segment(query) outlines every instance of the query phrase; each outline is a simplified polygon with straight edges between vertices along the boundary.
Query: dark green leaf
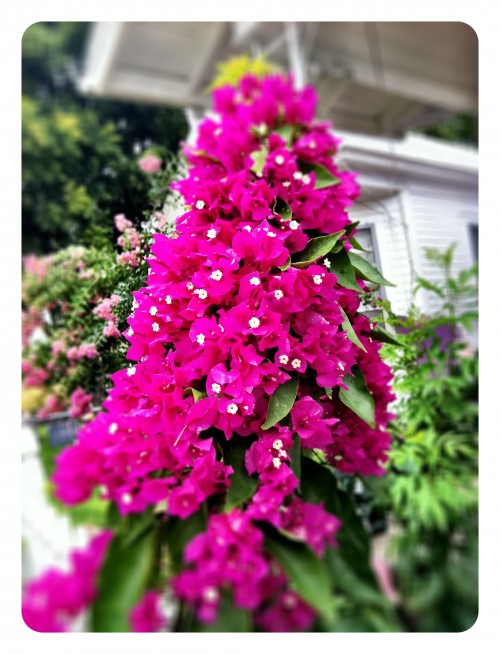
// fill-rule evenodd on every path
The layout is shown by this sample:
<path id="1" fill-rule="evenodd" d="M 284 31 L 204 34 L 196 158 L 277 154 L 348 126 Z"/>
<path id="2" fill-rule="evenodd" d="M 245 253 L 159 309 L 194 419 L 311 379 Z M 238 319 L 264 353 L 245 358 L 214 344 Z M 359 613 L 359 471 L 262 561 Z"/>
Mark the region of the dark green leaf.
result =
<path id="1" fill-rule="evenodd" d="M 292 212 L 290 207 L 287 202 L 278 197 L 276 201 L 273 209 L 274 213 L 280 215 L 284 220 L 288 221 L 292 219 Z"/>
<path id="2" fill-rule="evenodd" d="M 372 250 L 366 249 L 360 244 L 354 236 L 349 239 L 349 240 L 354 249 L 368 253 L 372 252 Z"/>
<path id="3" fill-rule="evenodd" d="M 293 444 L 291 452 L 291 466 L 292 471 L 300 482 L 301 476 L 301 454 L 300 437 L 296 432 L 293 437 Z"/>
<path id="4" fill-rule="evenodd" d="M 296 399 L 298 387 L 298 378 L 292 378 L 277 388 L 270 398 L 266 420 L 261 428 L 265 430 L 270 428 L 276 424 L 281 420 L 288 415 Z"/>
<path id="5" fill-rule="evenodd" d="M 289 256 L 286 262 L 283 266 L 278 266 L 279 269 L 283 271 L 287 270 L 290 267 L 291 263 L 291 257 Z"/>
<path id="6" fill-rule="evenodd" d="M 280 127 L 275 130 L 278 135 L 286 142 L 288 147 L 290 147 L 293 145 L 295 129 L 296 128 L 292 125 L 287 124 Z"/>
<path id="7" fill-rule="evenodd" d="M 201 399 L 207 397 L 207 393 L 202 391 L 200 391 L 192 387 L 188 387 L 188 388 L 184 390 L 184 397 L 185 397 L 191 393 L 193 396 L 195 403 Z"/>
<path id="8" fill-rule="evenodd" d="M 252 153 L 250 156 L 253 162 L 251 169 L 257 176 L 262 176 L 263 168 L 266 162 L 267 155 L 267 151 L 264 149 L 262 149 Z"/>
<path id="9" fill-rule="evenodd" d="M 234 472 L 230 476 L 230 486 L 228 490 L 223 510 L 228 511 L 244 502 L 252 497 L 258 485 L 258 479 L 249 475 L 245 466 L 245 454 L 252 443 L 254 439 L 247 437 L 241 437 L 233 435 L 224 447 L 224 463 L 231 466 Z"/>
<path id="10" fill-rule="evenodd" d="M 155 519 L 153 514 L 152 507 L 139 514 L 130 514 L 125 520 L 122 539 L 124 546 L 128 546 L 132 544 L 146 532 L 150 530 Z"/>
<path id="11" fill-rule="evenodd" d="M 172 567 L 174 572 L 179 572 L 182 566 L 184 550 L 186 546 L 195 536 L 206 528 L 205 520 L 201 510 L 184 519 L 176 517 L 169 517 L 164 534 L 165 539 L 168 545 Z"/>
<path id="12" fill-rule="evenodd" d="M 322 615 L 327 618 L 331 617 L 332 611 L 332 603 L 329 584 L 329 579 L 324 562 L 319 559 L 306 544 L 290 541 L 275 531 L 266 535 L 265 547 L 281 564 L 290 581 L 292 588 L 308 603 Z"/>
<path id="13" fill-rule="evenodd" d="M 337 277 L 338 283 L 342 286 L 359 292 L 361 290 L 357 283 L 355 271 L 352 265 L 348 254 L 342 246 L 340 251 L 330 257 L 331 264 L 330 268 L 330 272 L 334 273 Z"/>
<path id="14" fill-rule="evenodd" d="M 342 328 L 346 331 L 348 339 L 352 342 L 365 352 L 366 352 L 366 348 L 362 344 L 353 328 L 347 315 L 343 309 L 340 306 L 339 308 L 344 318 L 344 322 L 342 324 Z"/>
<path id="15" fill-rule="evenodd" d="M 402 346 L 402 342 L 398 341 L 396 337 L 380 326 L 378 324 L 371 332 L 371 337 L 375 340 L 386 343 L 395 345 Z"/>
<path id="16" fill-rule="evenodd" d="M 319 164 L 302 163 L 300 166 L 301 170 L 306 173 L 313 172 L 315 175 L 315 189 L 320 189 L 339 184 L 341 180 L 335 176 L 323 166 Z"/>
<path id="17" fill-rule="evenodd" d="M 357 366 L 352 369 L 353 375 L 344 375 L 343 382 L 348 388 L 348 390 L 341 388 L 339 392 L 339 399 L 371 427 L 375 429 L 374 405 L 374 401 L 372 396 L 366 385 L 362 372 Z"/>
<path id="18" fill-rule="evenodd" d="M 319 258 L 327 255 L 339 239 L 345 232 L 344 229 L 334 234 L 318 237 L 310 240 L 304 250 L 293 257 L 297 259 L 292 262 L 292 266 L 298 268 L 303 268 L 311 264 Z"/>
<path id="19" fill-rule="evenodd" d="M 147 588 L 156 562 L 157 536 L 157 530 L 150 529 L 129 545 L 125 545 L 124 540 L 115 534 L 109 546 L 98 580 L 98 594 L 91 611 L 91 619 L 92 631 L 99 632 L 126 632 L 130 630 L 128 619 L 129 613 L 132 608 L 139 600 Z"/>
<path id="20" fill-rule="evenodd" d="M 384 278 L 377 269 L 362 257 L 350 251 L 348 255 L 351 263 L 360 277 L 366 280 L 377 284 L 389 286 L 396 286 Z"/>

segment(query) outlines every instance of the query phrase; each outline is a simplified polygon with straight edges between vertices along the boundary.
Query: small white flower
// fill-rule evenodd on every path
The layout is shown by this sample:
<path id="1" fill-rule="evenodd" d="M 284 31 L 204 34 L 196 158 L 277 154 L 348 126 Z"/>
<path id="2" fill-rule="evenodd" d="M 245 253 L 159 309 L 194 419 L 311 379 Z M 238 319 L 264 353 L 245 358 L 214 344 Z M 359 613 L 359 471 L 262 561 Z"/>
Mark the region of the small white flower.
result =
<path id="1" fill-rule="evenodd" d="M 278 469 L 280 468 L 282 463 L 280 458 L 276 457 L 274 457 L 272 461 L 273 465 L 276 469 Z"/>
<path id="2" fill-rule="evenodd" d="M 297 601 L 295 597 L 293 595 L 287 594 L 283 599 L 283 603 L 285 607 L 285 608 L 292 609 L 296 607 Z"/>
<path id="3" fill-rule="evenodd" d="M 165 299 L 166 302 L 169 306 L 172 303 L 172 299 L 170 295 L 167 295 Z"/>
<path id="4" fill-rule="evenodd" d="M 248 231 L 246 232 L 251 233 L 252 229 L 250 225 L 245 225 L 243 228 L 243 230 Z"/>
<path id="5" fill-rule="evenodd" d="M 299 226 L 299 224 L 297 221 L 293 220 L 291 220 L 289 224 L 290 229 L 295 230 L 297 230 Z"/>
<path id="6" fill-rule="evenodd" d="M 291 182 L 287 180 L 282 183 L 283 187 L 288 188 L 290 186 Z"/>
<path id="7" fill-rule="evenodd" d="M 217 589 L 213 587 L 208 587 L 203 593 L 203 599 L 207 602 L 212 603 L 217 601 L 219 597 L 219 593 Z"/>
<path id="8" fill-rule="evenodd" d="M 201 333 L 197 335 L 196 338 L 197 343 L 204 346 L 205 338 L 204 334 Z"/>
<path id="9" fill-rule="evenodd" d="M 313 278 L 314 283 L 318 285 L 320 285 L 322 283 L 322 279 L 321 275 L 314 275 Z"/>
<path id="10" fill-rule="evenodd" d="M 157 314 L 158 310 L 159 309 L 155 306 L 152 306 L 149 311 L 149 312 L 151 316 L 155 316 Z"/>
<path id="11" fill-rule="evenodd" d="M 130 336 L 134 335 L 134 329 L 133 331 L 132 327 L 129 327 L 128 331 L 127 329 L 127 334 Z"/>
<path id="12" fill-rule="evenodd" d="M 276 165 L 281 166 L 284 162 L 285 160 L 283 156 L 282 155 L 278 155 L 275 157 L 275 161 Z"/>
<path id="13" fill-rule="evenodd" d="M 223 275 L 222 271 L 218 270 L 211 272 L 210 278 L 216 280 L 214 281 L 219 281 L 222 279 Z"/>
<path id="14" fill-rule="evenodd" d="M 152 330 L 155 332 L 159 332 L 160 328 L 159 324 L 156 322 L 155 321 L 152 325 Z"/>
<path id="15" fill-rule="evenodd" d="M 316 142 L 313 140 L 312 139 L 309 143 L 308 147 L 311 149 L 315 149 L 317 146 Z"/>
<path id="16" fill-rule="evenodd" d="M 273 448 L 280 450 L 283 448 L 283 443 L 281 439 L 276 439 L 273 443 Z"/>
<path id="17" fill-rule="evenodd" d="M 268 231 L 267 233 L 267 237 L 268 236 L 273 238 L 277 236 L 276 235 L 274 232 L 270 231 Z"/>
<path id="18" fill-rule="evenodd" d="M 214 131 L 214 135 L 217 137 L 219 137 L 222 133 L 223 129 L 219 127 Z"/>
<path id="19" fill-rule="evenodd" d="M 258 328 L 260 325 L 260 320 L 256 317 L 254 317 L 249 320 L 249 326 L 252 328 Z"/>
<path id="20" fill-rule="evenodd" d="M 218 326 L 221 332 L 224 333 L 225 330 L 224 330 L 223 326 L 219 324 Z"/>
<path id="21" fill-rule="evenodd" d="M 304 175 L 302 178 L 303 183 L 305 184 L 309 184 L 311 180 L 310 176 L 308 175 Z"/>
<path id="22" fill-rule="evenodd" d="M 188 282 L 186 285 L 186 288 L 189 290 L 193 290 L 194 286 L 192 282 Z"/>
<path id="23" fill-rule="evenodd" d="M 250 280 L 250 284 L 254 286 L 256 286 L 260 285 L 260 278 L 258 277 L 252 277 Z"/>
<path id="24" fill-rule="evenodd" d="M 283 293 L 280 289 L 278 289 L 274 291 L 274 295 L 277 300 L 278 298 L 278 300 L 282 298 L 284 294 Z"/>
<path id="25" fill-rule="evenodd" d="M 217 394 L 221 392 L 221 386 L 217 383 L 213 382 L 211 387 L 212 391 Z"/>
<path id="26" fill-rule="evenodd" d="M 298 171 L 294 173 L 293 176 L 295 180 L 301 180 L 303 178 L 303 174 L 299 171 Z"/>
<path id="27" fill-rule="evenodd" d="M 195 291 L 195 295 L 196 293 L 200 299 L 206 299 L 208 296 L 208 294 L 206 290 L 202 289 L 196 289 Z"/>
<path id="28" fill-rule="evenodd" d="M 338 368 L 342 371 L 346 370 L 345 369 L 345 364 L 342 362 L 338 362 Z"/>
<path id="29" fill-rule="evenodd" d="M 300 367 L 302 363 L 301 360 L 296 358 L 297 359 L 292 360 L 291 364 L 294 369 L 296 369 Z"/>
<path id="30" fill-rule="evenodd" d="M 208 239 L 212 239 L 216 237 L 217 233 L 215 229 L 212 228 L 207 231 L 207 237 Z"/>
<path id="31" fill-rule="evenodd" d="M 118 427 L 117 423 L 112 423 L 109 427 L 109 433 L 112 434 L 116 433 Z"/>
<path id="32" fill-rule="evenodd" d="M 201 210 L 205 207 L 205 202 L 202 200 L 198 200 L 196 203 L 196 209 Z"/>
<path id="33" fill-rule="evenodd" d="M 126 504 L 131 504 L 132 502 L 132 498 L 131 494 L 127 493 L 124 493 L 121 498 L 123 503 Z"/>
<path id="34" fill-rule="evenodd" d="M 284 354 L 283 354 L 279 356 L 279 360 L 282 365 L 286 365 L 289 361 L 289 359 L 288 355 Z"/>
<path id="35" fill-rule="evenodd" d="M 326 257 L 323 261 L 324 266 L 329 269 L 331 267 L 331 263 L 329 259 L 327 258 Z"/>
<path id="36" fill-rule="evenodd" d="M 139 305 L 136 299 L 133 300 L 132 308 L 135 309 L 139 307 Z"/>
<path id="37" fill-rule="evenodd" d="M 136 368 L 134 367 L 129 367 L 127 370 L 127 376 L 133 376 L 135 373 L 136 372 Z"/>
<path id="38" fill-rule="evenodd" d="M 232 403 L 228 405 L 226 411 L 230 414 L 236 414 L 238 410 L 238 406 L 234 403 Z"/>

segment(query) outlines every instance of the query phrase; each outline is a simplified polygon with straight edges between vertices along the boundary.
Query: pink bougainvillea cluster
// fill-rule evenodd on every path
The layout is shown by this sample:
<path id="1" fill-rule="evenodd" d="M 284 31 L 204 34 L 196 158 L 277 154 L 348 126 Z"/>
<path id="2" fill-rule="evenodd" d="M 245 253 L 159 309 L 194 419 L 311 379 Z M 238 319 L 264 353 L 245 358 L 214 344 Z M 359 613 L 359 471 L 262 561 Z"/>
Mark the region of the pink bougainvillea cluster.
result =
<path id="1" fill-rule="evenodd" d="M 178 596 L 194 606 L 201 621 L 214 621 L 223 589 L 230 589 L 235 605 L 253 611 L 262 629 L 308 629 L 316 613 L 290 589 L 283 572 L 264 548 L 261 524 L 266 522 L 308 544 L 319 555 L 334 544 L 340 522 L 321 505 L 306 502 L 298 492 L 298 479 L 291 466 L 292 449 L 297 438 L 301 449 L 321 451 L 323 458 L 342 472 L 381 475 L 390 439 L 387 431 L 390 373 L 380 358 L 368 318 L 358 314 L 360 294 L 339 284 L 328 255 L 300 259 L 314 238 L 340 232 L 340 243 L 350 250 L 347 228 L 351 223 L 346 210 L 359 193 L 354 174 L 339 169 L 333 158 L 340 144 L 327 123 L 314 121 L 316 98 L 313 88 L 295 91 L 291 80 L 275 74 L 260 80 L 247 74 L 236 88 L 225 86 L 213 92 L 216 117 L 202 121 L 196 146 L 186 149 L 190 173 L 176 185 L 189 208 L 177 221 L 175 238 L 157 234 L 152 245 L 146 286 L 134 294 L 134 304 L 124 336 L 129 342 L 129 366 L 111 375 L 114 386 L 95 420 L 81 429 L 77 443 L 60 454 L 54 479 L 57 497 L 70 506 L 88 499 L 96 486 L 126 516 L 162 502 L 167 515 L 186 519 L 209 501 L 208 529 L 189 544 L 185 552 L 186 567 L 172 583 Z M 247 444 L 244 460 L 247 473 L 258 481 L 254 494 L 227 513 L 220 513 L 235 472 L 224 446 L 235 437 Z M 376 405 L 373 428 L 339 400 L 339 389 L 348 389 L 343 379 L 359 368 Z M 286 420 L 264 427 L 272 395 L 291 379 L 298 381 L 298 393 Z M 346 316 L 364 349 L 352 341 L 345 327 Z M 125 234 L 129 227 L 123 220 L 118 228 Z M 319 183 L 325 173 L 333 183 Z"/>

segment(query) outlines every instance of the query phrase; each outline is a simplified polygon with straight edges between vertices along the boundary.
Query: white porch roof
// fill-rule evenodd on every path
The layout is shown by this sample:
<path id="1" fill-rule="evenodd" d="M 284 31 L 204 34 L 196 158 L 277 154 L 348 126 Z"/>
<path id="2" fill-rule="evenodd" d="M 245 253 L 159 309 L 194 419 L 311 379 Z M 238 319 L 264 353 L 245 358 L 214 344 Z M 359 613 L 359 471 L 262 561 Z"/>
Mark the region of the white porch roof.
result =
<path id="1" fill-rule="evenodd" d="M 320 98 L 319 117 L 334 120 L 337 129 L 371 134 L 398 135 L 410 127 L 430 123 L 460 111 L 477 111 L 477 36 L 471 27 L 459 22 L 319 22 L 289 24 L 281 22 L 104 22 L 92 24 L 80 87 L 85 93 L 127 100 L 195 108 L 209 107 L 211 97 L 204 91 L 214 75 L 217 62 L 237 54 L 265 52 L 272 60 L 315 84 Z"/>

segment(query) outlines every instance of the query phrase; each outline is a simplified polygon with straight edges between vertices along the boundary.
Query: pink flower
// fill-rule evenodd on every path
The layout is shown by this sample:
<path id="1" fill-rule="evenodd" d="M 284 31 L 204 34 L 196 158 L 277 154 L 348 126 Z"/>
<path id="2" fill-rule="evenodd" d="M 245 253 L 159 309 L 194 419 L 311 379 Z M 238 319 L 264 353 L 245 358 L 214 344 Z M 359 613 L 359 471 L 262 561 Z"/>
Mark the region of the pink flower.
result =
<path id="1" fill-rule="evenodd" d="M 157 632 L 162 630 L 166 625 L 166 620 L 161 607 L 161 594 L 155 591 L 147 591 L 140 600 L 131 610 L 129 619 L 132 631 L 137 632 Z"/>
<path id="2" fill-rule="evenodd" d="M 139 166 L 141 170 L 148 174 L 154 173 L 158 171 L 161 167 L 161 160 L 153 155 L 147 155 L 139 160 Z"/>
<path id="3" fill-rule="evenodd" d="M 118 330 L 114 321 L 113 320 L 109 320 L 103 329 L 103 334 L 105 337 L 116 338 L 120 338 L 121 335 L 119 330 Z"/>
<path id="4" fill-rule="evenodd" d="M 70 403 L 69 416 L 74 419 L 83 416 L 91 410 L 91 404 L 93 397 L 91 394 L 86 394 L 83 388 L 79 387 L 71 394 L 70 399 Z"/>
<path id="5" fill-rule="evenodd" d="M 123 232 L 128 228 L 130 228 L 133 226 L 132 222 L 127 219 L 126 218 L 124 214 L 118 214 L 114 216 L 114 222 L 116 227 L 118 231 Z"/>

